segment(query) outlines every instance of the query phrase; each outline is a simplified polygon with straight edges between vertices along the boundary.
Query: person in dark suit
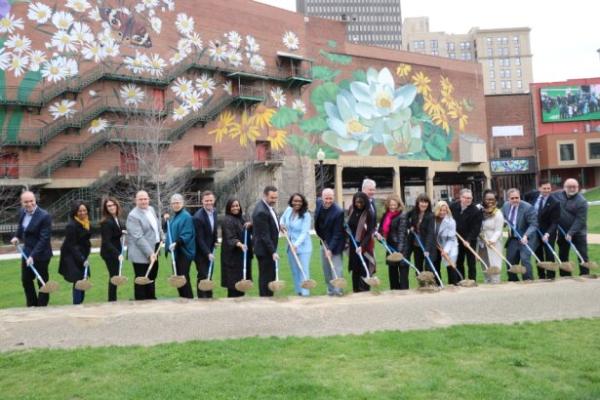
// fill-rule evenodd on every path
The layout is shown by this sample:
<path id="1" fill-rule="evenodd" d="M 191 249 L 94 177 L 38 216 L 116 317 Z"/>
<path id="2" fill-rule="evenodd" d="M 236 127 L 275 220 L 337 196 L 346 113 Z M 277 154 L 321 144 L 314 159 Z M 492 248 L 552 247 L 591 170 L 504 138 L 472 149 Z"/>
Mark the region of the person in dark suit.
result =
<path id="1" fill-rule="evenodd" d="M 535 252 L 538 257 L 541 261 L 557 262 L 552 253 L 543 242 L 547 242 L 554 248 L 557 236 L 558 221 L 560 217 L 560 204 L 556 198 L 551 195 L 552 187 L 550 182 L 546 180 L 541 180 L 537 191 L 529 192 L 525 197 L 525 201 L 533 205 L 536 213 L 539 228 L 543 235 L 539 243 Z M 539 279 L 552 279 L 556 276 L 554 271 L 547 271 L 538 265 L 537 269 Z"/>
<path id="2" fill-rule="evenodd" d="M 377 211 L 375 199 L 376 186 L 376 182 L 374 180 L 365 178 L 362 183 L 361 191 L 366 194 L 369 200 L 369 208 L 373 215 L 373 219 L 377 222 Z"/>
<path id="3" fill-rule="evenodd" d="M 22 193 L 20 198 L 22 207 L 19 213 L 18 227 L 15 235 L 11 240 L 12 245 L 17 245 L 21 240 L 24 244 L 24 252 L 28 259 L 21 259 L 21 280 L 25 294 L 27 307 L 38 306 L 47 306 L 49 299 L 49 293 L 36 293 L 34 282 L 37 278 L 28 265 L 34 265 L 37 270 L 44 281 L 47 282 L 49 278 L 48 266 L 52 256 L 51 239 L 51 231 L 52 227 L 51 216 L 44 210 L 37 205 L 35 195 L 30 191 L 26 191 Z M 38 282 L 40 288 L 42 284 Z"/>
<path id="4" fill-rule="evenodd" d="M 268 283 L 275 280 L 275 262 L 280 260 L 277 251 L 279 232 L 279 220 L 274 207 L 276 207 L 278 199 L 278 192 L 276 187 L 272 186 L 266 186 L 263 191 L 263 198 L 256 203 L 252 216 L 253 236 L 253 244 L 254 252 L 258 260 L 259 268 L 259 295 L 262 297 L 269 297 L 273 296 L 273 292 L 268 288 Z"/>
<path id="5" fill-rule="evenodd" d="M 88 259 L 91 248 L 90 237 L 91 237 L 89 216 L 89 208 L 83 201 L 78 200 L 73 203 L 70 214 L 70 218 L 65 230 L 65 238 L 60 251 L 59 273 L 64 277 L 66 281 L 73 283 L 73 304 L 80 304 L 84 302 L 85 292 L 75 288 L 75 283 L 79 280 L 84 279 L 84 270 L 86 266 L 89 268 L 89 263 Z"/>
<path id="6" fill-rule="evenodd" d="M 214 192 L 208 191 L 204 191 L 201 195 L 201 199 L 202 207 L 194 214 L 193 219 L 195 228 L 196 248 L 195 262 L 197 270 L 197 284 L 204 279 L 208 279 L 208 275 L 210 263 L 212 261 L 214 270 L 214 249 L 217 242 L 217 214 L 214 208 L 215 200 Z M 198 298 L 213 298 L 213 291 L 202 291 L 197 287 Z"/>
<path id="7" fill-rule="evenodd" d="M 228 199 L 225 209 L 225 215 L 222 225 L 221 270 L 221 286 L 227 288 L 228 297 L 240 297 L 244 296 L 244 292 L 239 291 L 235 288 L 235 284 L 243 279 L 252 280 L 252 272 L 251 263 L 252 259 L 251 240 L 251 233 L 252 225 L 243 214 L 239 200 L 235 199 Z M 246 258 L 246 277 L 245 279 L 243 273 L 244 255 Z M 246 237 L 246 243 L 244 243 L 244 230 L 247 230 Z"/>
<path id="8" fill-rule="evenodd" d="M 436 245 L 434 213 L 432 211 L 432 206 L 430 198 L 426 194 L 422 193 L 416 199 L 415 205 L 407 215 L 407 226 L 409 231 L 411 231 L 407 240 L 405 257 L 409 259 L 414 252 L 414 265 L 421 271 L 425 270 L 432 272 L 430 265 L 425 266 L 426 260 L 424 255 L 428 255 L 434 264 L 437 252 Z M 414 233 L 418 234 L 422 243 L 425 248 L 425 253 L 420 247 Z"/>
<path id="9" fill-rule="evenodd" d="M 528 203 L 520 199 L 520 191 L 514 188 L 510 188 L 507 193 L 509 200 L 503 205 L 502 210 L 505 219 L 509 228 L 509 237 L 506 243 L 507 252 L 506 257 L 511 264 L 516 264 L 520 262 L 525 267 L 527 272 L 523 276 L 523 280 L 533 280 L 532 268 L 530 260 L 531 254 L 526 245 L 535 250 L 537 235 L 537 217 L 534 208 Z M 518 275 L 508 271 L 508 281 L 519 281 Z M 520 240 L 518 236 L 514 232 L 515 228 L 523 239 Z"/>
<path id="10" fill-rule="evenodd" d="M 177 274 L 186 278 L 186 284 L 178 289 L 179 296 L 183 298 L 193 298 L 193 292 L 190 281 L 190 266 L 196 255 L 196 233 L 193 218 L 190 214 L 184 207 L 184 199 L 182 195 L 177 193 L 171 196 L 170 203 L 173 215 L 165 214 L 165 218 L 164 231 L 167 232 L 167 237 L 165 247 L 172 255 L 175 259 Z"/>
<path id="11" fill-rule="evenodd" d="M 117 301 L 117 287 L 111 283 L 110 278 L 119 274 L 119 265 L 123 257 L 121 254 L 122 250 L 122 244 L 121 240 L 124 232 L 124 222 L 120 219 L 121 213 L 121 206 L 117 199 L 110 197 L 106 197 L 102 203 L 102 211 L 103 217 L 100 223 L 101 239 L 101 245 L 100 254 L 106 265 L 109 274 L 108 289 L 108 302 Z"/>
<path id="12" fill-rule="evenodd" d="M 473 203 L 473 195 L 471 189 L 465 188 L 460 191 L 460 196 L 459 201 L 453 202 L 450 207 L 451 213 L 456 223 L 456 232 L 462 236 L 471 246 L 473 249 L 477 248 L 477 240 L 479 236 L 483 219 L 483 213 L 481 209 Z M 477 275 L 476 260 L 475 256 L 467 249 L 463 243 L 459 239 L 458 256 L 456 262 L 456 266 L 464 278 L 466 277 L 464 265 L 465 257 L 468 265 L 468 279 L 475 280 Z M 455 284 L 459 282 L 459 275 L 452 269 L 448 269 L 449 281 Z"/>
<path id="13" fill-rule="evenodd" d="M 330 282 L 334 277 L 327 257 L 331 258 L 337 278 L 343 278 L 343 251 L 345 246 L 344 221 L 344 211 L 334 201 L 334 190 L 327 188 L 322 191 L 321 199 L 317 199 L 317 205 L 314 218 L 314 227 L 317 234 L 325 243 L 327 250 L 321 245 L 321 257 L 322 267 L 327 288 L 327 294 L 331 296 L 335 295 L 339 296 L 343 294 L 343 289 L 333 287 Z"/>

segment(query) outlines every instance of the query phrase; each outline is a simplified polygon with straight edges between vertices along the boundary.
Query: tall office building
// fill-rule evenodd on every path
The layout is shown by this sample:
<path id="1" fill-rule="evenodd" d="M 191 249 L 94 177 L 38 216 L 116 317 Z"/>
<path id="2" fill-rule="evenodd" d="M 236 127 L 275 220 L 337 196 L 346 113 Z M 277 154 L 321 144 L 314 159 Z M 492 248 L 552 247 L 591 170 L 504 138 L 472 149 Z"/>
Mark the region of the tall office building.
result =
<path id="1" fill-rule="evenodd" d="M 484 79 L 484 94 L 529 93 L 529 84 L 533 81 L 531 46 L 530 48 L 530 27 L 487 29 L 471 28 L 466 34 L 450 34 L 443 32 L 430 32 L 429 27 L 429 21 L 427 17 L 405 18 L 402 29 L 403 49 L 408 51 L 481 63 Z"/>
<path id="2" fill-rule="evenodd" d="M 324 0 L 297 0 L 297 12 L 312 16 L 347 22 L 347 40 L 353 43 L 384 47 L 396 49 L 401 49 L 402 39 L 402 24 L 400 0 L 342 0 L 338 1 Z"/>

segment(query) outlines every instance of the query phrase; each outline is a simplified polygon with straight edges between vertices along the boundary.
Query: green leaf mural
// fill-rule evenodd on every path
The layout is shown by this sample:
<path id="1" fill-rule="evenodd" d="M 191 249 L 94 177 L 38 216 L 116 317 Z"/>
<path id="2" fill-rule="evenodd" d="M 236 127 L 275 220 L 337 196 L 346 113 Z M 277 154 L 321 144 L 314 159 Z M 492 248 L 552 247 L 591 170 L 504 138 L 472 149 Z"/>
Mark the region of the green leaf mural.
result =
<path id="1" fill-rule="evenodd" d="M 335 83 L 329 82 L 325 82 L 325 83 L 315 88 L 312 92 L 310 96 L 311 101 L 318 113 L 324 114 L 325 110 L 324 107 L 324 103 L 329 102 L 334 102 L 339 91 L 339 87 Z"/>
<path id="2" fill-rule="evenodd" d="M 283 106 L 273 116 L 271 119 L 271 122 L 273 126 L 279 129 L 283 129 L 292 124 L 296 123 L 299 118 L 299 112 L 288 107 Z"/>
<path id="3" fill-rule="evenodd" d="M 313 134 L 319 134 L 328 128 L 326 120 L 321 116 L 317 116 L 312 118 L 304 120 L 299 123 L 299 127 L 306 133 Z"/>
<path id="4" fill-rule="evenodd" d="M 429 141 L 425 143 L 425 148 L 427 153 L 431 159 L 436 160 L 442 160 L 446 158 L 448 149 L 447 148 L 447 142 L 445 136 L 438 134 L 434 134 Z"/>
<path id="5" fill-rule="evenodd" d="M 336 64 L 345 65 L 349 65 L 352 61 L 352 57 L 350 56 L 335 53 L 331 53 L 323 50 L 320 50 L 320 54 L 332 63 Z"/>
<path id="6" fill-rule="evenodd" d="M 42 77 L 40 71 L 30 71 L 25 74 L 17 92 L 17 98 L 24 101 L 28 99 L 34 89 L 40 81 Z M 10 141 L 16 141 L 19 133 L 24 115 L 24 111 L 21 109 L 15 109 L 11 114 L 7 127 L 7 139 Z"/>
<path id="7" fill-rule="evenodd" d="M 331 81 L 333 80 L 342 72 L 338 70 L 333 70 L 325 66 L 314 66 L 312 69 L 312 75 L 314 80 Z"/>

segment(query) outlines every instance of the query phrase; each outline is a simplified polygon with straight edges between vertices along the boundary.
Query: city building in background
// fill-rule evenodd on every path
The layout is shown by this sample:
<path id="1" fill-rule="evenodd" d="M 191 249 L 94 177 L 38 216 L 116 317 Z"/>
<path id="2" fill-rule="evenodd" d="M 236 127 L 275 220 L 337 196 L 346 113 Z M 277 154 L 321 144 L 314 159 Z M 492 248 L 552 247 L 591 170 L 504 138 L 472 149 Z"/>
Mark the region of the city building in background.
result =
<path id="1" fill-rule="evenodd" d="M 559 186 L 568 178 L 576 178 L 583 188 L 591 188 L 600 184 L 600 78 L 576 79 L 559 82 L 535 83 L 531 85 L 531 92 L 533 104 L 535 129 L 537 134 L 537 147 L 539 163 L 540 176 L 549 179 L 554 185 Z"/>
<path id="2" fill-rule="evenodd" d="M 528 93 L 529 85 L 533 80 L 532 57 L 530 42 L 530 28 L 526 27 L 490 29 L 471 28 L 466 34 L 451 34 L 443 32 L 431 32 L 429 28 L 429 17 L 417 17 L 413 18 L 405 18 L 402 26 L 403 50 L 467 61 L 479 62 L 482 66 L 485 94 Z"/>
<path id="3" fill-rule="evenodd" d="M 339 1 L 317 0 L 297 0 L 296 11 L 307 16 L 313 16 L 347 22 L 347 40 L 353 43 L 397 49 L 401 49 L 402 35 L 401 0 L 359 0 L 349 1 L 345 0 Z"/>

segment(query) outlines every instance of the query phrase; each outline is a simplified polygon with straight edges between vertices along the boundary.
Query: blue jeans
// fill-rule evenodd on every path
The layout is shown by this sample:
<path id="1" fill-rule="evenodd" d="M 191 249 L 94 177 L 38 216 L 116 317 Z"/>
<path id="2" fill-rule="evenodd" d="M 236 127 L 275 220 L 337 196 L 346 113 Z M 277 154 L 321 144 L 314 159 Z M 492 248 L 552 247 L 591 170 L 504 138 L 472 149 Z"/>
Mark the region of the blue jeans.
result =
<path id="1" fill-rule="evenodd" d="M 525 267 L 527 272 L 523 276 L 523 280 L 533 280 L 532 266 L 530 261 L 531 253 L 527 247 L 521 244 L 519 240 L 515 238 L 508 239 L 506 257 L 511 264 L 518 264 L 519 262 Z M 508 281 L 519 281 L 518 275 L 508 272 Z"/>
<path id="2" fill-rule="evenodd" d="M 302 270 L 304 271 L 304 275 L 300 271 L 295 258 L 289 247 L 287 251 L 289 263 L 291 268 L 292 275 L 294 282 L 294 288 L 296 293 L 302 296 L 309 296 L 311 292 L 307 289 L 301 288 L 301 284 L 304 280 L 310 278 L 309 264 L 311 256 L 311 252 L 305 253 L 297 253 L 299 259 L 302 265 Z"/>

